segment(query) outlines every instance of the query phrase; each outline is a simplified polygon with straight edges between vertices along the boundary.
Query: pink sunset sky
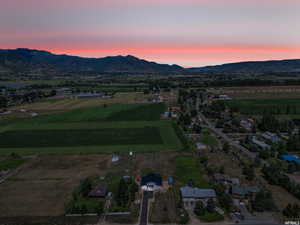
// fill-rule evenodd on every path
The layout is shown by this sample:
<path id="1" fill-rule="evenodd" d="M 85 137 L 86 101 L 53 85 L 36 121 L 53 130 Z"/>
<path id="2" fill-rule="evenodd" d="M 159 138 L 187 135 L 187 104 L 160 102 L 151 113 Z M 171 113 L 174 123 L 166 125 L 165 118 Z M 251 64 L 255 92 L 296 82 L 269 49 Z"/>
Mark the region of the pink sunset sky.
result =
<path id="1" fill-rule="evenodd" d="M 184 66 L 199 66 L 241 61 L 300 58 L 300 0 L 295 0 L 1 0 L 0 13 L 0 49 L 28 48 L 46 50 L 51 52 L 91 57 L 100 57 L 118 55 L 134 55 L 141 58 L 162 63 L 177 64 Z"/>

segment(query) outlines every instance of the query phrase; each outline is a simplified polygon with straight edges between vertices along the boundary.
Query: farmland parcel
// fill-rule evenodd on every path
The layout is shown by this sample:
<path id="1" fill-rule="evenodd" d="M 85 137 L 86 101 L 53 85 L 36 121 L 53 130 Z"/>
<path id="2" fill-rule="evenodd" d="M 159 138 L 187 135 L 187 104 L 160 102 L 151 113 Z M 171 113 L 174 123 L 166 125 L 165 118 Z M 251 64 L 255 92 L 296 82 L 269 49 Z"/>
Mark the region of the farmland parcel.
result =
<path id="1" fill-rule="evenodd" d="M 78 109 L 65 113 L 46 115 L 28 119 L 13 119 L 3 120 L 0 129 L 0 154 L 9 154 L 13 152 L 20 154 L 37 154 L 78 153 L 103 153 L 118 152 L 141 151 L 145 152 L 150 151 L 177 151 L 181 149 L 182 145 L 173 128 L 171 121 L 160 120 L 160 116 L 165 107 L 163 104 L 115 104 L 117 105 L 101 106 L 83 109 Z"/>

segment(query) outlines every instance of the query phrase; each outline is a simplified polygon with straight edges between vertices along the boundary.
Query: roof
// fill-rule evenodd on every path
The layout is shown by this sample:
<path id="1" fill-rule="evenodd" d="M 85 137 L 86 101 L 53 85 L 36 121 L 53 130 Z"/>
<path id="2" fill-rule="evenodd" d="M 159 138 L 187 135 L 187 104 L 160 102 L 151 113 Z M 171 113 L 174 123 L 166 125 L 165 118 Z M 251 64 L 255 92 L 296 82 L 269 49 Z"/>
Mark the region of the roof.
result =
<path id="1" fill-rule="evenodd" d="M 202 189 L 194 187 L 185 186 L 180 188 L 181 194 L 183 198 L 212 198 L 216 197 L 216 193 L 215 190 L 211 189 Z"/>
<path id="2" fill-rule="evenodd" d="M 253 143 L 259 146 L 259 147 L 268 149 L 272 147 L 271 146 L 263 142 L 258 140 L 254 137 L 252 139 L 252 143 Z"/>
<path id="3" fill-rule="evenodd" d="M 228 175 L 221 174 L 219 173 L 215 173 L 214 175 L 214 179 L 217 180 L 224 180 L 225 181 L 230 179 Z"/>
<path id="4" fill-rule="evenodd" d="M 236 185 L 232 186 L 232 188 L 231 193 L 235 195 L 245 196 L 246 195 L 250 193 L 248 192 L 252 193 L 256 193 L 259 192 L 260 189 L 256 186 L 243 186 Z"/>
<path id="5" fill-rule="evenodd" d="M 300 160 L 299 157 L 295 156 L 297 155 L 283 154 L 285 155 L 281 155 L 281 158 L 289 162 L 295 162 L 299 164 L 300 164 Z"/>
<path id="6" fill-rule="evenodd" d="M 233 185 L 231 192 L 233 192 L 231 193 L 235 195 L 239 195 L 243 196 L 247 194 L 247 193 L 244 187 L 240 186 L 236 186 L 238 185 L 234 186 Z"/>
<path id="7" fill-rule="evenodd" d="M 240 183 L 239 178 L 230 178 L 231 183 L 235 185 L 239 185 Z"/>
<path id="8" fill-rule="evenodd" d="M 97 198 L 105 197 L 107 193 L 108 189 L 107 191 L 107 185 L 103 183 L 98 184 L 93 190 L 92 188 L 92 191 L 87 195 L 90 197 L 99 197 Z"/>
<path id="9" fill-rule="evenodd" d="M 81 97 L 101 97 L 104 95 L 102 94 L 85 93 L 80 93 L 82 94 L 79 94 L 76 96 L 80 98 Z"/>
<path id="10" fill-rule="evenodd" d="M 245 188 L 247 192 L 249 192 L 256 193 L 260 191 L 260 189 L 256 186 L 246 186 Z"/>
<path id="11" fill-rule="evenodd" d="M 151 173 L 147 175 L 142 177 L 141 182 L 141 186 L 147 185 L 147 183 L 154 183 L 159 186 L 162 186 L 162 178 L 160 174 L 156 173 Z"/>
<path id="12" fill-rule="evenodd" d="M 234 184 L 239 184 L 239 179 L 237 178 L 233 178 L 227 175 L 218 173 L 215 173 L 214 175 L 214 179 L 217 181 L 224 181 Z"/>
<path id="13" fill-rule="evenodd" d="M 205 149 L 208 147 L 206 145 L 201 142 L 198 142 L 196 143 L 197 149 Z"/>

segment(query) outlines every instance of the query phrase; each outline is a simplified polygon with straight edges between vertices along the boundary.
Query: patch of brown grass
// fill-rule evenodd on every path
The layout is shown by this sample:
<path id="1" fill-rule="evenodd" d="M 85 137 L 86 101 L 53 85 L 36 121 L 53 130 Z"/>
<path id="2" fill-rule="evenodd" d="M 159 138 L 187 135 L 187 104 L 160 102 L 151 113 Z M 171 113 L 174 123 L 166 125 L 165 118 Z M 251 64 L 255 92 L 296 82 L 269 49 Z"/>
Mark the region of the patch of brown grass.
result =
<path id="1" fill-rule="evenodd" d="M 0 185 L 0 217 L 27 216 L 58 216 L 64 214 L 65 204 L 68 202 L 75 187 L 77 187 L 82 179 L 91 176 L 102 176 L 106 174 L 109 155 L 74 155 L 72 156 L 44 156 L 37 159 L 28 167 L 23 170 Z"/>

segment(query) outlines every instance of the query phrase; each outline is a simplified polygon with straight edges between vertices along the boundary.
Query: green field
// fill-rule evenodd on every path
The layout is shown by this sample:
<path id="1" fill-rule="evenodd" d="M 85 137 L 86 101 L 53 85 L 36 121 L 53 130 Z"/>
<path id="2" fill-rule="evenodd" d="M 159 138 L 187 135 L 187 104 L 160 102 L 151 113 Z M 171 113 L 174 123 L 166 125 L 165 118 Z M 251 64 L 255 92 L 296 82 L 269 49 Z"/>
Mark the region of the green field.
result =
<path id="1" fill-rule="evenodd" d="M 275 98 L 271 99 L 240 99 L 224 101 L 225 104 L 230 108 L 243 114 L 257 115 L 261 115 L 265 112 L 272 113 L 278 115 L 296 115 L 300 114 L 300 99 L 294 98 L 287 98 L 283 99 L 279 98 Z"/>
<path id="2" fill-rule="evenodd" d="M 175 170 L 176 177 L 182 184 L 183 185 L 187 185 L 187 184 L 190 179 L 193 180 L 194 184 L 196 187 L 207 188 L 209 187 L 209 185 L 203 176 L 203 174 L 205 174 L 204 170 L 198 160 L 192 156 L 178 156 L 176 159 L 176 172 Z"/>
<path id="3" fill-rule="evenodd" d="M 63 113 L 41 116 L 37 117 L 27 120 L 27 122 L 34 123 L 40 123 L 65 122 L 85 122 L 108 121 L 154 121 L 160 119 L 160 115 L 164 112 L 165 106 L 162 104 L 112 104 L 114 105 L 101 106 L 89 108 L 78 109 Z"/>
<path id="4" fill-rule="evenodd" d="M 163 104 L 118 104 L 105 107 L 102 106 L 84 109 L 75 110 L 64 113 L 47 115 L 26 119 L 16 119 L 4 120 L 0 122 L 0 154 L 6 155 L 11 153 L 26 154 L 95 153 L 130 152 L 128 151 L 142 152 L 165 151 L 178 151 L 182 149 L 182 144 L 175 132 L 171 121 L 161 120 L 160 116 L 165 107 Z"/>
<path id="5" fill-rule="evenodd" d="M 7 131 L 0 134 L 0 148 L 45 147 L 89 146 L 114 145 L 148 144 L 163 144 L 158 128 L 152 127 L 146 127 L 142 128 L 114 128 L 92 129 L 76 129 L 68 130 L 70 129 L 50 130 L 21 130 Z"/>

